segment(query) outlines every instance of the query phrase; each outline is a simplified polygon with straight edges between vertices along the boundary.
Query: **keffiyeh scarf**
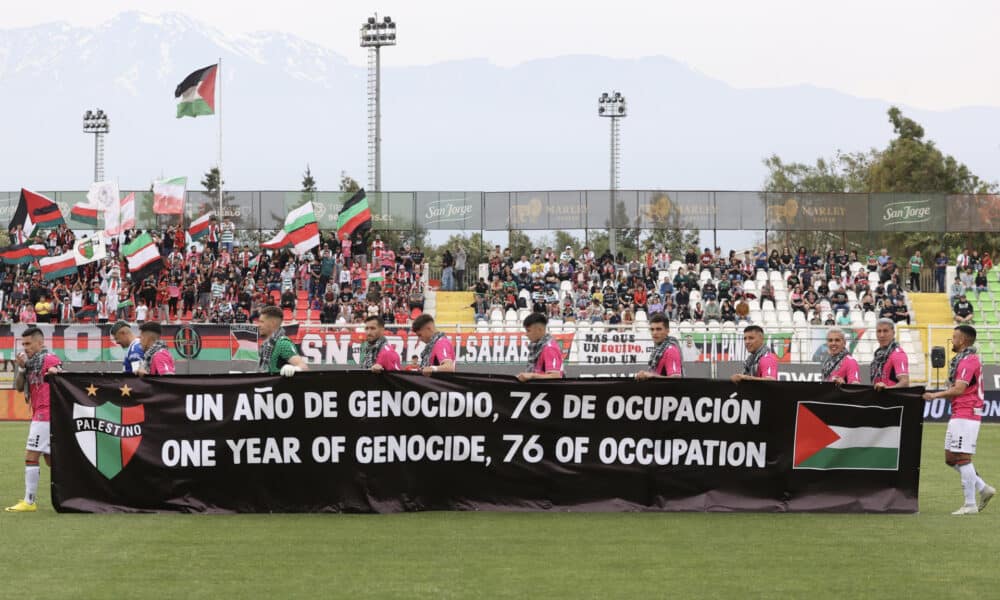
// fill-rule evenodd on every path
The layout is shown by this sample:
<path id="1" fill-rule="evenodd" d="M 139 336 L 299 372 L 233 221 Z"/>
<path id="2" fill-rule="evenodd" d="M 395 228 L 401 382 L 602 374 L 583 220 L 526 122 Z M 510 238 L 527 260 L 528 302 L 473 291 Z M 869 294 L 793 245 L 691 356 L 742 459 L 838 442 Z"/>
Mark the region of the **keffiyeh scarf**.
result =
<path id="1" fill-rule="evenodd" d="M 143 358 L 143 365 L 148 374 L 152 368 L 151 361 L 157 352 L 168 349 L 165 343 L 162 340 L 158 339 L 145 351 Z"/>
<path id="2" fill-rule="evenodd" d="M 364 353 L 363 368 L 367 369 L 371 369 L 374 365 L 380 352 L 385 346 L 387 342 L 386 337 L 382 336 L 375 342 L 366 344 Z"/>
<path id="3" fill-rule="evenodd" d="M 950 363 L 949 368 L 948 380 L 951 385 L 954 385 L 958 367 L 962 360 L 969 356 L 976 354 L 977 350 L 973 347 L 968 347 L 963 350 L 954 356 Z"/>
<path id="4" fill-rule="evenodd" d="M 33 375 L 35 380 L 39 380 L 44 375 L 41 373 L 45 358 L 49 353 L 45 347 L 42 348 L 32 356 L 27 357 L 25 368 L 25 387 L 24 392 L 25 402 L 30 401 L 30 383 Z"/>
<path id="5" fill-rule="evenodd" d="M 829 380 L 832 374 L 849 354 L 845 349 L 836 355 L 828 356 L 822 364 L 822 381 L 826 381 Z"/>
<path id="6" fill-rule="evenodd" d="M 431 366 L 430 361 L 434 348 L 438 341 L 445 337 L 442 332 L 436 332 L 425 346 L 421 354 L 420 361 L 420 365 L 422 368 Z"/>
<path id="7" fill-rule="evenodd" d="M 277 341 L 285 336 L 284 328 L 280 328 L 262 344 L 259 350 L 259 361 L 258 370 L 264 372 L 269 372 L 271 357 L 276 345 Z"/>
<path id="8" fill-rule="evenodd" d="M 900 346 L 894 341 L 884 348 L 881 347 L 876 350 L 870 368 L 870 375 L 871 383 L 874 384 L 877 378 L 881 377 L 885 366 L 891 353 Z"/>
<path id="9" fill-rule="evenodd" d="M 545 346 L 552 341 L 551 335 L 547 334 L 536 342 L 529 344 L 529 352 L 527 364 L 529 370 L 534 369 L 535 366 Z"/>
<path id="10" fill-rule="evenodd" d="M 766 346 L 762 346 L 762 347 L 748 356 L 744 363 L 743 370 L 743 374 L 749 376 L 756 376 L 757 371 L 760 360 L 770 352 L 770 349 Z"/>
<path id="11" fill-rule="evenodd" d="M 679 342 L 674 336 L 668 336 L 664 341 L 654 347 L 648 365 L 651 370 L 655 370 L 667 350 L 672 346 L 680 347 Z M 681 365 L 682 375 L 683 377 L 683 365 Z"/>

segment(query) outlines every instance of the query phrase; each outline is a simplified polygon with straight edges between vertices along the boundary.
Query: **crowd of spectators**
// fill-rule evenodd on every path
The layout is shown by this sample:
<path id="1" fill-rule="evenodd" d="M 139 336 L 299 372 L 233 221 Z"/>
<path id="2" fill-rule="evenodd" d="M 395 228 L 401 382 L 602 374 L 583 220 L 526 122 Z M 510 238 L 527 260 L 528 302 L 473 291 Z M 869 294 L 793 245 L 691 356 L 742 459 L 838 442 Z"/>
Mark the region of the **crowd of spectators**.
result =
<path id="1" fill-rule="evenodd" d="M 263 306 L 278 305 L 293 319 L 304 314 L 323 323 L 362 323 L 367 316 L 379 315 L 388 323 L 407 323 L 424 310 L 424 253 L 417 247 L 388 248 L 376 233 L 369 242 L 360 236 L 338 240 L 334 232 L 322 232 L 321 245 L 297 257 L 290 249 L 262 250 L 257 243 L 238 240 L 227 218 L 223 223 L 213 222 L 207 236 L 194 245 L 186 244 L 185 230 L 177 225 L 149 231 L 159 249 L 163 265 L 159 273 L 139 282 L 130 274 L 120 249 L 142 232 L 130 229 L 110 242 L 106 259 L 78 267 L 75 275 L 48 282 L 35 265 L 0 264 L 0 292 L 3 296 L 0 318 L 6 322 L 39 323 L 106 322 L 117 319 L 169 322 L 246 323 L 255 321 Z M 63 226 L 42 235 L 50 256 L 72 249 L 75 235 Z"/>
<path id="2" fill-rule="evenodd" d="M 993 267 L 993 262 L 989 252 L 985 250 L 981 255 L 977 250 L 965 249 L 957 257 L 955 262 L 956 276 L 954 280 L 947 291 L 955 322 L 959 324 L 972 324 L 975 320 L 975 308 L 969 299 L 974 292 L 978 301 L 983 294 L 992 299 L 992 294 L 989 289 L 989 274 Z M 937 266 L 935 273 L 936 282 L 940 293 L 945 293 L 943 284 L 947 267 L 947 259 L 943 253 L 939 253 L 936 259 Z"/>
<path id="3" fill-rule="evenodd" d="M 762 309 L 767 301 L 776 302 L 775 286 L 767 280 L 757 286 L 757 272 L 780 272 L 786 284 L 791 312 L 801 312 L 809 323 L 824 325 L 850 325 L 849 312 L 853 309 L 902 322 L 911 320 L 904 290 L 900 282 L 901 270 L 886 250 L 872 251 L 860 259 L 856 252 L 830 250 L 823 254 L 803 248 L 766 251 L 760 248 L 743 252 L 691 248 L 677 259 L 681 264 L 670 278 L 674 258 L 662 248 L 628 256 L 607 251 L 597 257 L 588 246 L 578 251 L 568 245 L 560 253 L 548 247 L 517 257 L 497 245 L 490 254 L 488 264 L 489 278 L 481 278 L 472 288 L 475 293 L 474 309 L 477 319 L 484 319 L 496 310 L 528 309 L 568 321 L 602 321 L 609 324 L 632 323 L 638 311 L 663 312 L 673 321 L 709 321 L 749 323 L 753 304 Z M 860 262 L 862 268 L 852 275 L 849 265 Z M 752 279 L 755 285 L 745 286 Z"/>

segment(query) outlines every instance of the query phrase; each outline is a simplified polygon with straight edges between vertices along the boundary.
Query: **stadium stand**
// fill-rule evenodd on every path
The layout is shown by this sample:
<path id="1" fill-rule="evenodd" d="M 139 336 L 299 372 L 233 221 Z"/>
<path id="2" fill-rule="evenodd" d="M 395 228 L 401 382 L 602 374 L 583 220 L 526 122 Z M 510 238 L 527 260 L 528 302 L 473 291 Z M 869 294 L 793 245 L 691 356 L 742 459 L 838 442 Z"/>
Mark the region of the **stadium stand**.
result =
<path id="1" fill-rule="evenodd" d="M 320 246 L 297 257 L 290 250 L 262 251 L 256 244 L 227 246 L 216 241 L 185 247 L 184 229 L 170 227 L 150 232 L 160 252 L 163 267 L 141 281 L 135 280 L 118 250 L 141 232 L 131 229 L 112 241 L 107 259 L 78 267 L 74 275 L 49 281 L 43 278 L 37 264 L 1 264 L 0 317 L 4 322 L 40 323 L 99 323 L 123 319 L 183 323 L 245 323 L 255 321 L 260 309 L 270 304 L 282 307 L 289 322 L 342 324 L 363 322 L 365 315 L 379 314 L 389 323 L 405 324 L 426 309 L 427 280 L 422 255 L 413 257 L 406 246 L 393 253 L 367 252 L 363 255 L 346 255 L 329 231 Z M 63 226 L 45 235 L 50 256 L 61 253 L 72 247 L 75 235 Z"/>

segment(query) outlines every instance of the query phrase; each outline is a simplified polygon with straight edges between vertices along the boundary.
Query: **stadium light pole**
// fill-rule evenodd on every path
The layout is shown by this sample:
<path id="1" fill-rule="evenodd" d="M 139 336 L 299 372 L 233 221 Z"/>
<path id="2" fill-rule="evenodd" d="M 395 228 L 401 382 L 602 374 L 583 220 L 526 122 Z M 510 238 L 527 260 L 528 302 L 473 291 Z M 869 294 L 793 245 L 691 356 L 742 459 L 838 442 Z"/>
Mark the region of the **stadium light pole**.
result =
<path id="1" fill-rule="evenodd" d="M 612 254 L 617 254 L 616 232 L 614 224 L 615 209 L 619 184 L 620 156 L 620 127 L 619 120 L 627 116 L 627 107 L 625 97 L 619 92 L 615 91 L 611 93 L 605 92 L 598 98 L 598 116 L 610 118 L 611 125 L 610 130 L 610 178 L 609 187 L 610 195 L 609 230 L 609 248 Z"/>
<path id="2" fill-rule="evenodd" d="M 369 49 L 368 66 L 368 191 L 381 191 L 381 135 L 380 121 L 381 117 L 380 104 L 380 47 L 396 45 L 396 24 L 388 15 L 380 20 L 377 14 L 369 18 L 360 28 L 360 46 Z"/>
<path id="3" fill-rule="evenodd" d="M 108 117 L 101 108 L 95 111 L 87 110 L 83 118 L 83 132 L 95 135 L 94 174 L 94 182 L 104 181 L 104 143 L 103 136 L 109 132 L 110 121 Z"/>

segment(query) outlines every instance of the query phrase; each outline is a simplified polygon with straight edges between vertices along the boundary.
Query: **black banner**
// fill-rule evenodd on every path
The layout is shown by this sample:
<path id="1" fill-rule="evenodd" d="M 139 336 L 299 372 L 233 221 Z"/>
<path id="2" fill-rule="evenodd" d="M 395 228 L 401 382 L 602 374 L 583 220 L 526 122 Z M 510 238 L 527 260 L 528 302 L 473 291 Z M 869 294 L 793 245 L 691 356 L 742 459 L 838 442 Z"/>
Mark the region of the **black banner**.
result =
<path id="1" fill-rule="evenodd" d="M 292 378 L 246 375 L 145 378 L 108 374 L 64 374 L 52 377 L 52 498 L 58 511 L 305 512 L 393 512 L 431 510 L 746 511 L 916 512 L 923 406 L 919 388 L 876 393 L 869 388 L 786 382 L 733 383 L 698 379 L 645 382 L 599 379 L 546 380 L 523 384 L 508 376 L 449 374 L 428 378 L 410 373 L 380 375 L 357 372 L 301 373 Z"/>

